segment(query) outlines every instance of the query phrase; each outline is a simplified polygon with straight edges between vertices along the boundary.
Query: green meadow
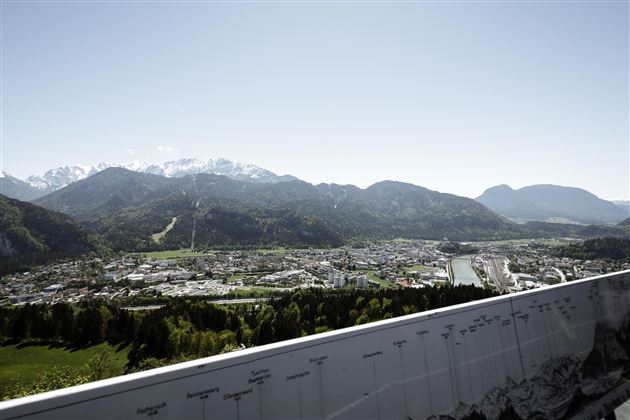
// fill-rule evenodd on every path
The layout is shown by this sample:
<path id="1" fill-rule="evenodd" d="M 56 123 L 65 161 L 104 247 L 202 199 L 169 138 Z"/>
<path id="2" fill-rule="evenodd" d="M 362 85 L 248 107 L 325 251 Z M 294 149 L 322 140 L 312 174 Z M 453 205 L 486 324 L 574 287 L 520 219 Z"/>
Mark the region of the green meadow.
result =
<path id="1" fill-rule="evenodd" d="M 117 351 L 117 347 L 104 343 L 81 349 L 70 349 L 62 346 L 46 345 L 34 343 L 21 343 L 23 344 L 0 346 L 0 390 L 4 388 L 13 378 L 18 377 L 23 380 L 32 381 L 39 372 L 55 367 L 68 367 L 77 373 L 86 373 L 86 363 L 102 351 L 111 352 L 121 363 L 126 364 L 129 346 Z"/>

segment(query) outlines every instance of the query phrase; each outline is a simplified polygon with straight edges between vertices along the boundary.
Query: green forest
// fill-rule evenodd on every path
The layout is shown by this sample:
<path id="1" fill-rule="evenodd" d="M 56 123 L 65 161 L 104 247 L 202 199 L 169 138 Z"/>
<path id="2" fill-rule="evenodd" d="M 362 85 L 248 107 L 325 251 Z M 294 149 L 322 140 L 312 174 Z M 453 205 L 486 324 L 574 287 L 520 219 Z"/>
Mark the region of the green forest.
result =
<path id="1" fill-rule="evenodd" d="M 612 261 L 630 261 L 630 239 L 625 239 L 610 237 L 599 238 L 591 239 L 581 242 L 558 247 L 552 250 L 552 254 L 556 256 L 576 259 L 587 260 L 600 259 Z"/>
<path id="2" fill-rule="evenodd" d="M 472 286 L 443 286 L 420 289 L 338 290 L 304 289 L 272 299 L 263 304 L 245 304 L 222 306 L 199 299 L 184 298 L 176 299 L 156 310 L 132 311 L 122 309 L 116 303 L 95 301 L 74 305 L 62 303 L 51 305 L 28 305 L 0 308 L 0 338 L 5 346 L 18 343 L 37 342 L 79 349 L 103 343 L 129 348 L 127 365 L 120 369 L 108 365 L 111 361 L 104 355 L 90 362 L 99 368 L 89 376 L 79 377 L 59 366 L 54 374 L 45 371 L 34 383 L 16 380 L 3 389 L 0 398 L 5 399 L 107 377 L 103 372 L 114 374 L 127 373 L 177 362 L 308 335 L 490 297 L 495 293 Z"/>

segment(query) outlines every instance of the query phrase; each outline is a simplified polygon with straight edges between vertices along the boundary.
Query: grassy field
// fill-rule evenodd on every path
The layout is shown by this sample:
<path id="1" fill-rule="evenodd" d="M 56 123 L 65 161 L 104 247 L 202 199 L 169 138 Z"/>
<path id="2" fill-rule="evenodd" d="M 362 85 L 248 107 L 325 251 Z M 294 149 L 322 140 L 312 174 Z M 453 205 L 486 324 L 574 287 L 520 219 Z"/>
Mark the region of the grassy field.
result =
<path id="1" fill-rule="evenodd" d="M 412 266 L 408 266 L 404 268 L 407 272 L 412 271 L 419 271 L 428 269 L 429 267 L 422 265 L 414 265 Z"/>
<path id="2" fill-rule="evenodd" d="M 164 259 L 183 258 L 204 255 L 209 255 L 220 251 L 210 251 L 200 252 L 192 251 L 189 249 L 180 249 L 178 250 L 159 251 L 140 253 L 144 255 L 148 258 L 159 259 Z M 277 247 L 279 248 L 267 249 L 261 249 L 249 250 L 249 252 L 264 254 L 268 254 L 283 255 L 291 250 L 287 248 Z"/>
<path id="3" fill-rule="evenodd" d="M 231 293 L 237 295 L 237 297 L 262 297 L 267 296 L 273 292 L 279 291 L 278 289 L 269 287 L 245 287 L 232 290 Z"/>
<path id="4" fill-rule="evenodd" d="M 412 239 L 402 238 L 396 238 L 389 241 L 383 241 L 386 242 L 390 242 L 400 244 L 405 244 L 413 242 L 413 240 Z"/>
<path id="5" fill-rule="evenodd" d="M 204 255 L 204 253 L 195 252 L 188 249 L 179 249 L 181 250 L 159 251 L 143 253 L 147 258 L 160 259 L 165 259 L 182 258 L 195 256 Z"/>
<path id="6" fill-rule="evenodd" d="M 289 248 L 279 247 L 275 247 L 277 248 L 269 249 L 265 249 L 261 248 L 254 251 L 255 253 L 266 254 L 284 255 L 285 254 L 290 250 Z"/>
<path id="7" fill-rule="evenodd" d="M 227 282 L 230 283 L 236 282 L 240 280 L 244 279 L 250 276 L 248 273 L 238 273 L 232 275 L 227 278 Z"/>
<path id="8" fill-rule="evenodd" d="M 389 288 L 396 287 L 396 285 L 390 281 L 384 280 L 375 275 L 372 271 L 366 271 L 365 273 L 367 276 L 369 280 L 376 282 L 383 288 Z"/>
<path id="9" fill-rule="evenodd" d="M 44 345 L 27 345 L 22 347 L 18 345 L 0 346 L 0 390 L 12 379 L 17 376 L 28 381 L 34 379 L 38 373 L 49 368 L 67 366 L 78 372 L 84 371 L 86 362 L 104 350 L 112 353 L 122 362 L 126 364 L 129 346 L 117 352 L 115 347 L 106 343 L 102 343 L 98 345 L 78 350 L 71 350 L 60 347 L 55 348 Z"/>
<path id="10" fill-rule="evenodd" d="M 561 238 L 535 238 L 533 239 L 516 239 L 496 241 L 492 241 L 488 242 L 497 245 L 524 245 L 534 242 L 543 245 L 552 246 L 556 246 L 561 245 L 572 242 Z"/>

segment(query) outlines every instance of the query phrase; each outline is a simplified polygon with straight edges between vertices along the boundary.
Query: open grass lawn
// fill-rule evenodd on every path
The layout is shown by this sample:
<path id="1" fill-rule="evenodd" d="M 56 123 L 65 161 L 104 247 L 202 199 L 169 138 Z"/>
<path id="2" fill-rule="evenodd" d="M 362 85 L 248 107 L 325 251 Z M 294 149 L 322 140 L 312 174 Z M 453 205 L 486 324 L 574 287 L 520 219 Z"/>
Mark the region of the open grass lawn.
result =
<path id="1" fill-rule="evenodd" d="M 202 252 L 192 251 L 189 249 L 181 249 L 177 250 L 157 251 L 152 252 L 132 253 L 130 255 L 144 254 L 147 258 L 160 259 L 166 259 L 181 258 L 205 255 L 209 255 L 222 251 L 215 251 L 211 250 Z M 289 252 L 292 249 L 281 247 L 276 247 L 274 248 L 265 248 L 250 250 L 245 250 L 250 252 L 264 254 L 268 254 L 283 255 Z"/>
<path id="2" fill-rule="evenodd" d="M 204 253 L 196 252 L 189 249 L 182 249 L 178 250 L 159 251 L 143 253 L 147 258 L 160 259 L 165 259 L 182 258 L 196 256 L 204 255 Z"/>
<path id="3" fill-rule="evenodd" d="M 30 381 L 40 372 L 49 368 L 67 366 L 78 372 L 85 371 L 85 363 L 103 350 L 113 353 L 122 363 L 126 364 L 130 345 L 117 352 L 117 346 L 113 346 L 107 343 L 102 343 L 97 345 L 83 349 L 73 350 L 62 347 L 54 347 L 46 345 L 34 344 L 0 346 L 0 389 L 7 385 L 10 380 L 17 376 L 24 380 Z"/>
<path id="4" fill-rule="evenodd" d="M 428 269 L 429 267 L 422 265 L 412 265 L 414 266 L 409 266 L 404 268 L 407 272 L 412 271 L 419 271 Z"/>
<path id="5" fill-rule="evenodd" d="M 413 242 L 413 240 L 404 238 L 395 238 L 388 242 L 391 242 L 399 244 L 404 244 Z M 389 241 L 385 241 L 383 242 L 387 242 Z"/>
<path id="6" fill-rule="evenodd" d="M 369 280 L 376 282 L 383 288 L 388 288 L 397 287 L 395 284 L 387 280 L 384 280 L 375 275 L 374 272 L 370 271 L 364 271 L 367 276 Z"/>
<path id="7" fill-rule="evenodd" d="M 281 247 L 278 247 L 274 248 L 263 248 L 257 249 L 254 251 L 255 253 L 266 254 L 270 254 L 283 255 L 290 251 L 290 249 L 288 248 Z"/>
<path id="8" fill-rule="evenodd" d="M 227 280 L 228 283 L 233 283 L 251 276 L 250 274 L 246 273 L 237 273 L 239 274 L 234 274 L 228 277 Z"/>
<path id="9" fill-rule="evenodd" d="M 244 287 L 235 289 L 230 292 L 234 294 L 238 297 L 242 297 L 244 298 L 251 297 L 262 297 L 270 295 L 271 293 L 279 291 L 278 289 L 269 287 L 258 287 L 255 286 L 251 287 Z"/>
<path id="10" fill-rule="evenodd" d="M 495 245 L 524 245 L 534 242 L 542 245 L 553 246 L 562 245 L 572 241 L 560 238 L 531 238 L 529 239 L 515 239 L 496 241 L 488 241 Z"/>

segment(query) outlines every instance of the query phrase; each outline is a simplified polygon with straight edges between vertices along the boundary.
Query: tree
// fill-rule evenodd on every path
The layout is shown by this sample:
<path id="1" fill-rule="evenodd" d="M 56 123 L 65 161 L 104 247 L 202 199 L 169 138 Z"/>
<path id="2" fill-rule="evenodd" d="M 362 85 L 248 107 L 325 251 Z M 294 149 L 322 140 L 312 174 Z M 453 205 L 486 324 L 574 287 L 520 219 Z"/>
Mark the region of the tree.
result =
<path id="1" fill-rule="evenodd" d="M 276 312 L 273 323 L 273 327 L 276 336 L 276 340 L 285 340 L 295 338 L 300 336 L 300 325 L 301 317 L 299 308 L 296 302 L 291 302 L 288 307 Z"/>
<path id="2" fill-rule="evenodd" d="M 55 322 L 55 335 L 62 340 L 68 342 L 72 342 L 75 328 L 74 325 L 74 315 L 72 307 L 66 303 L 57 303 L 52 306 L 52 318 Z"/>
<path id="3" fill-rule="evenodd" d="M 107 323 L 99 307 L 90 306 L 81 310 L 77 317 L 76 326 L 76 343 L 80 345 L 86 345 L 90 343 L 97 343 L 104 340 L 107 327 Z"/>
<path id="4" fill-rule="evenodd" d="M 273 326 L 273 321 L 275 313 L 274 308 L 269 305 L 264 305 L 262 309 L 257 318 L 257 325 L 254 330 L 253 338 L 254 344 L 258 345 L 270 343 L 274 341 L 275 337 Z"/>
<path id="5" fill-rule="evenodd" d="M 120 362 L 112 353 L 105 350 L 102 350 L 85 364 L 88 372 L 88 376 L 92 381 L 104 379 L 120 375 L 122 375 L 124 371 L 124 363 Z"/>
<path id="6" fill-rule="evenodd" d="M 8 399 L 18 398 L 39 393 L 81 384 L 89 381 L 88 377 L 72 371 L 68 366 L 51 368 L 38 373 L 33 381 L 27 382 L 19 377 L 13 378 L 4 390 L 4 394 L 1 398 Z"/>

